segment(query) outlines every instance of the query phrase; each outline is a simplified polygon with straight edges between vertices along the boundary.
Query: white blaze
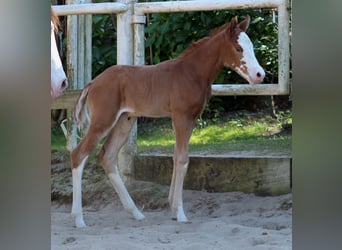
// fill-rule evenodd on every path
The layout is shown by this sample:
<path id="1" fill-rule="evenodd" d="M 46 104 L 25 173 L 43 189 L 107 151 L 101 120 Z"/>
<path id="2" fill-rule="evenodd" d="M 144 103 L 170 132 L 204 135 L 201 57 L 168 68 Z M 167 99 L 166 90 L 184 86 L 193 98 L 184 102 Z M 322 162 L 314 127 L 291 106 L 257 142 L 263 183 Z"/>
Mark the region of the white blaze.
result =
<path id="1" fill-rule="evenodd" d="M 63 69 L 62 63 L 58 52 L 55 38 L 54 29 L 53 23 L 51 21 L 51 94 L 54 98 L 58 97 L 61 93 L 63 89 L 61 89 L 61 87 L 63 83 L 66 79 L 66 75 Z"/>
<path id="2" fill-rule="evenodd" d="M 238 40 L 237 40 L 239 44 L 242 48 L 243 50 L 243 54 L 241 60 L 241 65 L 239 68 L 235 68 L 236 71 L 250 83 L 258 83 L 262 81 L 265 75 L 265 73 L 263 69 L 259 64 L 255 56 L 254 51 L 253 45 L 251 41 L 245 32 L 241 32 L 239 35 Z"/>

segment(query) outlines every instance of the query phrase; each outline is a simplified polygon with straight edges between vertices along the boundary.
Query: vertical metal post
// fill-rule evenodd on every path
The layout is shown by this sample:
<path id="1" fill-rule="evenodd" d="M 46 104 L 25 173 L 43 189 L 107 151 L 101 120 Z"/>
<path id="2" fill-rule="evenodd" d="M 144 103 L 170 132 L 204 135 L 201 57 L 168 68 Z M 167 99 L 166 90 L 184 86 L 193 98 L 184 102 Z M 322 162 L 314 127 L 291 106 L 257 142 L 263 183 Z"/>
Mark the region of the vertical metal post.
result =
<path id="1" fill-rule="evenodd" d="M 68 49 L 67 58 L 67 72 L 69 84 L 72 89 L 80 89 L 84 88 L 84 85 L 91 80 L 91 51 L 92 27 L 91 29 L 92 21 L 92 15 L 72 15 L 67 17 L 67 51 Z M 67 149 L 70 151 L 77 146 L 77 127 L 72 118 L 72 109 L 67 111 L 68 126 Z M 90 3 L 92 0 L 67 0 L 67 4 L 75 4 Z"/>
<path id="2" fill-rule="evenodd" d="M 117 63 L 123 65 L 133 65 L 133 29 L 132 25 L 133 11 L 133 5 L 137 0 L 117 0 L 121 3 L 127 4 L 128 9 L 126 12 L 117 14 Z"/>
<path id="3" fill-rule="evenodd" d="M 92 40 L 91 42 L 92 36 L 92 14 L 82 15 L 78 15 L 78 47 L 77 51 L 78 59 L 77 65 L 78 67 L 77 74 L 78 76 L 77 89 L 83 89 L 86 83 L 88 83 L 91 79 L 91 72 Z M 91 0 L 79 0 L 79 4 L 87 3 L 91 3 Z"/>
<path id="4" fill-rule="evenodd" d="M 288 7 L 289 1 L 282 1 L 278 9 L 278 60 L 279 64 L 278 67 L 279 71 L 278 76 L 279 87 L 283 93 L 289 93 L 289 81 L 290 59 L 290 50 L 289 46 L 290 42 L 289 33 L 289 14 Z"/>
<path id="5" fill-rule="evenodd" d="M 146 16 L 144 15 L 134 15 L 133 21 L 134 23 L 134 65 L 144 65 L 145 63 L 145 54 L 144 35 L 144 26 L 146 22 Z"/>
<path id="6" fill-rule="evenodd" d="M 92 16 L 93 15 L 89 14 L 85 16 L 85 39 L 84 62 L 84 84 L 86 84 L 91 81 L 92 77 Z M 88 0 L 86 2 L 91 4 L 92 0 Z"/>
<path id="7" fill-rule="evenodd" d="M 70 88 L 75 89 L 77 88 L 77 81 L 78 83 L 77 74 L 77 28 L 78 16 L 76 15 L 69 15 L 67 18 L 67 74 Z M 74 4 L 78 2 L 75 0 L 66 0 L 66 4 Z"/>
<path id="8" fill-rule="evenodd" d="M 77 37 L 78 44 L 77 49 L 77 60 L 78 58 L 77 65 L 77 72 L 78 80 L 76 84 L 77 85 L 77 89 L 82 89 L 82 88 L 84 85 L 84 57 L 85 41 L 84 19 L 84 15 L 78 15 L 78 19 L 77 28 L 78 28 Z"/>
<path id="9" fill-rule="evenodd" d="M 137 0 L 120 0 L 116 1 L 127 5 L 128 9 L 127 11 L 123 13 L 117 14 L 117 64 L 126 65 L 133 65 L 133 28 L 132 24 L 133 16 L 133 8 Z M 121 175 L 124 181 L 126 182 L 134 178 L 134 157 L 136 153 L 137 149 L 136 143 L 137 133 L 137 128 L 136 123 L 132 129 L 126 143 L 119 152 L 118 161 L 119 166 Z"/>
<path id="10" fill-rule="evenodd" d="M 78 42 L 77 40 L 78 36 L 77 32 L 78 30 L 77 26 L 78 22 L 78 15 L 71 15 L 67 17 L 67 74 L 69 85 L 71 89 L 77 89 L 78 77 L 78 67 L 77 69 L 78 61 L 77 55 L 78 49 Z M 77 127 L 72 118 L 72 114 L 71 110 L 67 110 L 67 123 L 68 127 L 67 132 L 67 147 L 68 151 L 70 151 L 77 146 Z M 76 4 L 79 2 L 76 0 L 67 0 L 65 4 Z"/>

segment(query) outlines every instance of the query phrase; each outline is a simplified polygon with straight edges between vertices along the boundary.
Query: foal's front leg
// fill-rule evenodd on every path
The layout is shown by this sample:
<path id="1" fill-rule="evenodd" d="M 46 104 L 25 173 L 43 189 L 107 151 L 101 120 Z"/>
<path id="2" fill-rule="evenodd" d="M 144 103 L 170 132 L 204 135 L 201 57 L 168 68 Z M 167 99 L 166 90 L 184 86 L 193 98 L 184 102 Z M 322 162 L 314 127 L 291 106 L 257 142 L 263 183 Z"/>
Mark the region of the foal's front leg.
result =
<path id="1" fill-rule="evenodd" d="M 184 180 L 188 167 L 189 161 L 188 150 L 188 146 L 191 135 L 196 121 L 186 117 L 178 117 L 173 119 L 173 127 L 175 131 L 176 139 L 176 143 L 174 151 L 174 166 L 172 179 L 170 188 L 169 199 L 172 214 L 172 218 L 176 218 L 178 222 L 187 222 L 188 220 L 184 212 L 183 205 L 183 196 L 182 198 Z"/>
<path id="2" fill-rule="evenodd" d="M 171 186 L 170 192 L 170 203 L 172 215 L 172 218 L 176 219 L 179 222 L 187 222 L 188 220 L 184 212 L 183 203 L 183 195 L 182 197 L 184 179 L 188 168 L 189 160 L 188 153 L 186 152 L 181 152 L 177 149 L 175 149 L 174 166 L 174 176 L 175 174 L 173 186 Z"/>
<path id="3" fill-rule="evenodd" d="M 136 120 L 136 117 L 129 117 L 125 114 L 122 114 L 117 123 L 111 131 L 109 135 L 98 156 L 99 160 L 108 176 L 110 181 L 118 194 L 123 205 L 126 211 L 128 211 L 135 219 L 140 220 L 145 218 L 143 214 L 139 211 L 134 202 L 130 196 L 120 176 L 118 168 L 118 153 L 121 148 L 126 141 L 129 133 L 132 127 Z"/>

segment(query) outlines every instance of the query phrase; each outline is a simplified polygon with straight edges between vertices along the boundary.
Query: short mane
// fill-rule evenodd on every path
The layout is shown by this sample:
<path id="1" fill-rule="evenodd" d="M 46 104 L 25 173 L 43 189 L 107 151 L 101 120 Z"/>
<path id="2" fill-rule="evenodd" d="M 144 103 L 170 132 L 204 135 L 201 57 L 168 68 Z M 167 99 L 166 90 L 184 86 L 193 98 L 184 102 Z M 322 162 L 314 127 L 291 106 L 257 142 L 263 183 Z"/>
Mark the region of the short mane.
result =
<path id="1" fill-rule="evenodd" d="M 227 28 L 230 24 L 231 23 L 226 23 L 221 26 L 217 28 L 216 28 L 210 32 L 209 36 L 207 36 L 199 40 L 194 42 L 179 55 L 178 57 L 181 58 L 186 56 L 193 52 L 196 48 L 204 43 L 214 36 Z"/>

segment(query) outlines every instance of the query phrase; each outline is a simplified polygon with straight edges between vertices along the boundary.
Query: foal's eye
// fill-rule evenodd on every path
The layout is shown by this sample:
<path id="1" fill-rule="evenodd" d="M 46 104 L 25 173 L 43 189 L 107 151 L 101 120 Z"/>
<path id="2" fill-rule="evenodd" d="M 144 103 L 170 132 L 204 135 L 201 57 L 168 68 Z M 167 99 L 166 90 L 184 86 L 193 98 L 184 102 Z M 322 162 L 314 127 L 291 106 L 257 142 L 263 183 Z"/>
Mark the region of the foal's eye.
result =
<path id="1" fill-rule="evenodd" d="M 241 53 L 242 51 L 243 53 L 243 49 L 239 46 L 240 47 L 236 47 L 236 51 Z"/>

